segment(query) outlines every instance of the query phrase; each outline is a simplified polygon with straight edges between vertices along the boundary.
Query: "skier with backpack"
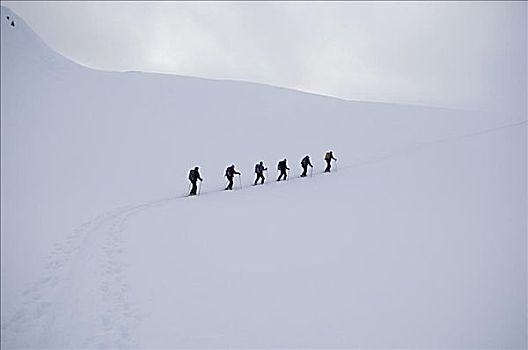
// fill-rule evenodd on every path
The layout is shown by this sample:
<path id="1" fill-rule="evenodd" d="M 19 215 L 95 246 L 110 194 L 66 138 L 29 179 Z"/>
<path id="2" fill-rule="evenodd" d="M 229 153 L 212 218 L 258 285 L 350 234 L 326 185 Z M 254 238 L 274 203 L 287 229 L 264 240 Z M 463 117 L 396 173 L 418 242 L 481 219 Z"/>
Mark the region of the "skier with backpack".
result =
<path id="1" fill-rule="evenodd" d="M 307 173 L 308 166 L 311 166 L 309 167 L 313 168 L 313 164 L 312 166 L 309 155 L 306 155 L 301 161 L 301 163 L 300 163 L 303 169 L 303 171 L 301 175 L 299 176 L 304 177 L 306 177 Z"/>
<path id="2" fill-rule="evenodd" d="M 334 152 L 330 151 L 326 153 L 324 158 L 327 164 L 327 166 L 324 172 L 330 172 L 331 166 L 331 160 L 333 160 L 338 161 L 336 160 L 338 159 L 334 158 L 333 153 Z"/>
<path id="3" fill-rule="evenodd" d="M 190 190 L 189 196 L 192 196 L 197 194 L 197 182 L 198 180 L 203 181 L 199 173 L 199 168 L 197 165 L 195 168 L 190 170 L 188 178 L 192 185 L 191 192 Z"/>
<path id="4" fill-rule="evenodd" d="M 287 170 L 291 170 L 287 167 L 287 160 L 286 158 L 281 161 L 280 160 L 277 167 L 280 172 L 280 174 L 277 180 L 279 182 L 284 175 L 284 180 L 288 179 L 287 178 Z"/>
<path id="5" fill-rule="evenodd" d="M 264 161 L 260 161 L 259 163 L 255 165 L 255 172 L 257 176 L 255 181 L 254 184 L 256 186 L 260 178 L 261 182 L 261 184 L 263 184 L 265 180 L 264 174 L 262 173 L 268 169 L 264 167 L 263 162 Z"/>
<path id="6" fill-rule="evenodd" d="M 226 169 L 225 178 L 226 176 L 229 182 L 228 186 L 224 189 L 227 190 L 232 190 L 233 185 L 233 181 L 234 175 L 240 175 L 240 172 L 236 171 L 235 169 L 235 165 L 231 165 Z"/>

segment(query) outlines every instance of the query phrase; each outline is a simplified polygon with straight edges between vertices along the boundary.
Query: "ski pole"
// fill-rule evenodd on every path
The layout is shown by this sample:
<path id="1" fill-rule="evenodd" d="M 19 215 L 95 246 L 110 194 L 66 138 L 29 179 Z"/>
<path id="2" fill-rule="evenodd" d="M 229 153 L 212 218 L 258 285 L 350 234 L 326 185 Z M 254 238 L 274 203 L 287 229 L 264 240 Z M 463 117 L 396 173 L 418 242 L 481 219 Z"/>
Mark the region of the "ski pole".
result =
<path id="1" fill-rule="evenodd" d="M 190 193 L 191 185 L 193 184 L 189 183 L 187 194 L 188 196 Z"/>
<path id="2" fill-rule="evenodd" d="M 337 160 L 338 159 L 335 159 L 335 169 L 336 173 L 338 169 Z"/>
<path id="3" fill-rule="evenodd" d="M 200 181 L 198 188 L 198 197 L 200 195 L 201 191 L 202 183 L 201 185 L 202 181 Z"/>
<path id="4" fill-rule="evenodd" d="M 310 177 L 314 176 L 313 175 L 313 167 L 310 167 Z"/>
<path id="5" fill-rule="evenodd" d="M 239 180 L 239 185 L 240 187 L 238 188 L 242 189 L 242 187 L 241 174 L 238 174 Z"/>

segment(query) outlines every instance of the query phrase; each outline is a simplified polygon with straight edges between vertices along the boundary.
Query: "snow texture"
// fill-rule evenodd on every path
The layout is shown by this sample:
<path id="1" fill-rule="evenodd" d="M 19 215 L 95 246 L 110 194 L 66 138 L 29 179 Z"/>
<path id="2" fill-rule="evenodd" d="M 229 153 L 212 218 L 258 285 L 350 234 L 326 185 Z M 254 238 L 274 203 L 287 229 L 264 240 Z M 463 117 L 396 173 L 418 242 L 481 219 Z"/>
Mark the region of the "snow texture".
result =
<path id="1" fill-rule="evenodd" d="M 49 49 L 20 18 L 3 6 L 1 13 L 1 245 L 1 349 L 32 348 L 370 348 L 527 348 L 526 107 L 501 114 L 342 100 L 257 84 L 145 73 L 95 71 L 76 64 Z M 204 179 L 201 196 L 187 198 L 187 173 L 197 164 Z M 232 192 L 225 192 L 224 168 L 233 163 L 242 174 Z M 265 186 L 252 186 L 254 164 L 261 160 L 270 169 Z M 276 182 L 276 163 L 285 156 L 292 170 L 288 181 Z M 301 158 L 309 153 L 315 166 L 313 176 L 299 179 Z M 332 148 L 337 159 L 330 174 L 324 174 L 324 153 Z"/>

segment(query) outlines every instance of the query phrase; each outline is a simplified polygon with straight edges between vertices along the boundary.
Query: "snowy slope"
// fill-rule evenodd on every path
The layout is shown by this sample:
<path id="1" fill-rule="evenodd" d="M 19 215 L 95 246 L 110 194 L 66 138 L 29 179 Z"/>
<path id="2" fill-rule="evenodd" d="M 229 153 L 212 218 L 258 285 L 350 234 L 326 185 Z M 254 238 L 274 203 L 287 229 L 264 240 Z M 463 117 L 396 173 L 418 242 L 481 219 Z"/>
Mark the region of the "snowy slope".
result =
<path id="1" fill-rule="evenodd" d="M 346 101 L 256 84 L 133 72 L 123 73 L 96 71 L 81 67 L 52 51 L 17 16 L 15 28 L 4 17 L 15 15 L 2 6 L 1 30 L 2 224 L 2 348 L 269 347 L 526 347 L 526 111 L 504 115 L 402 105 Z M 250 188 L 254 163 L 262 159 L 272 170 L 286 156 L 293 171 L 291 181 Z M 188 169 L 198 164 L 205 179 L 201 197 L 186 199 Z M 243 190 L 223 193 L 225 167 L 233 162 L 242 173 Z M 332 148 L 339 160 L 337 172 L 322 175 L 322 154 Z M 317 168 L 313 177 L 299 180 L 299 160 L 310 153 Z"/>

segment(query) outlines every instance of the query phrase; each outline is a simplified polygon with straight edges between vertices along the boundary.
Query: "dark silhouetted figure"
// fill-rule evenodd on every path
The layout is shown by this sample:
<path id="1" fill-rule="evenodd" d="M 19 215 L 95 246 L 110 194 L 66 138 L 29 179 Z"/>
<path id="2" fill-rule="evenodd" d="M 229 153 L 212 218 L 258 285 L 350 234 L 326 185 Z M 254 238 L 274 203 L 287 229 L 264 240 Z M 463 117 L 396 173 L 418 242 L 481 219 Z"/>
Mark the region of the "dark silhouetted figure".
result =
<path id="1" fill-rule="evenodd" d="M 299 176 L 303 177 L 306 177 L 307 173 L 308 166 L 312 167 L 313 169 L 313 165 L 311 163 L 309 155 L 306 155 L 301 161 L 301 163 L 300 163 L 303 169 L 303 171 L 301 175 Z"/>
<path id="2" fill-rule="evenodd" d="M 198 180 L 203 181 L 199 173 L 199 168 L 197 165 L 195 168 L 190 170 L 188 178 L 192 185 L 191 192 L 190 190 L 189 196 L 192 196 L 197 194 L 197 182 Z"/>
<path id="3" fill-rule="evenodd" d="M 255 165 L 256 181 L 255 179 L 254 185 L 258 185 L 257 184 L 260 178 L 261 182 L 261 184 L 263 184 L 265 180 L 265 178 L 263 174 L 263 172 L 267 170 L 267 168 L 265 168 L 262 161 L 259 162 L 259 163 Z"/>
<path id="4" fill-rule="evenodd" d="M 327 166 L 325 170 L 325 172 L 330 172 L 331 166 L 331 160 L 333 160 L 338 161 L 336 160 L 338 159 L 334 158 L 333 153 L 334 152 L 330 151 L 326 153 L 324 158 L 327 164 Z"/>
<path id="5" fill-rule="evenodd" d="M 11 23 L 12 28 L 13 27 L 15 27 L 15 23 L 13 20 Z"/>
<path id="6" fill-rule="evenodd" d="M 280 174 L 277 180 L 279 182 L 284 175 L 284 180 L 288 179 L 287 178 L 287 170 L 291 170 L 287 167 L 287 160 L 286 158 L 281 161 L 280 160 L 277 167 L 280 172 Z"/>
<path id="7" fill-rule="evenodd" d="M 227 185 L 226 190 L 232 190 L 233 185 L 233 181 L 234 175 L 240 175 L 240 172 L 236 171 L 235 169 L 235 165 L 230 165 L 226 170 L 225 176 L 226 176 L 229 182 L 228 187 Z"/>

